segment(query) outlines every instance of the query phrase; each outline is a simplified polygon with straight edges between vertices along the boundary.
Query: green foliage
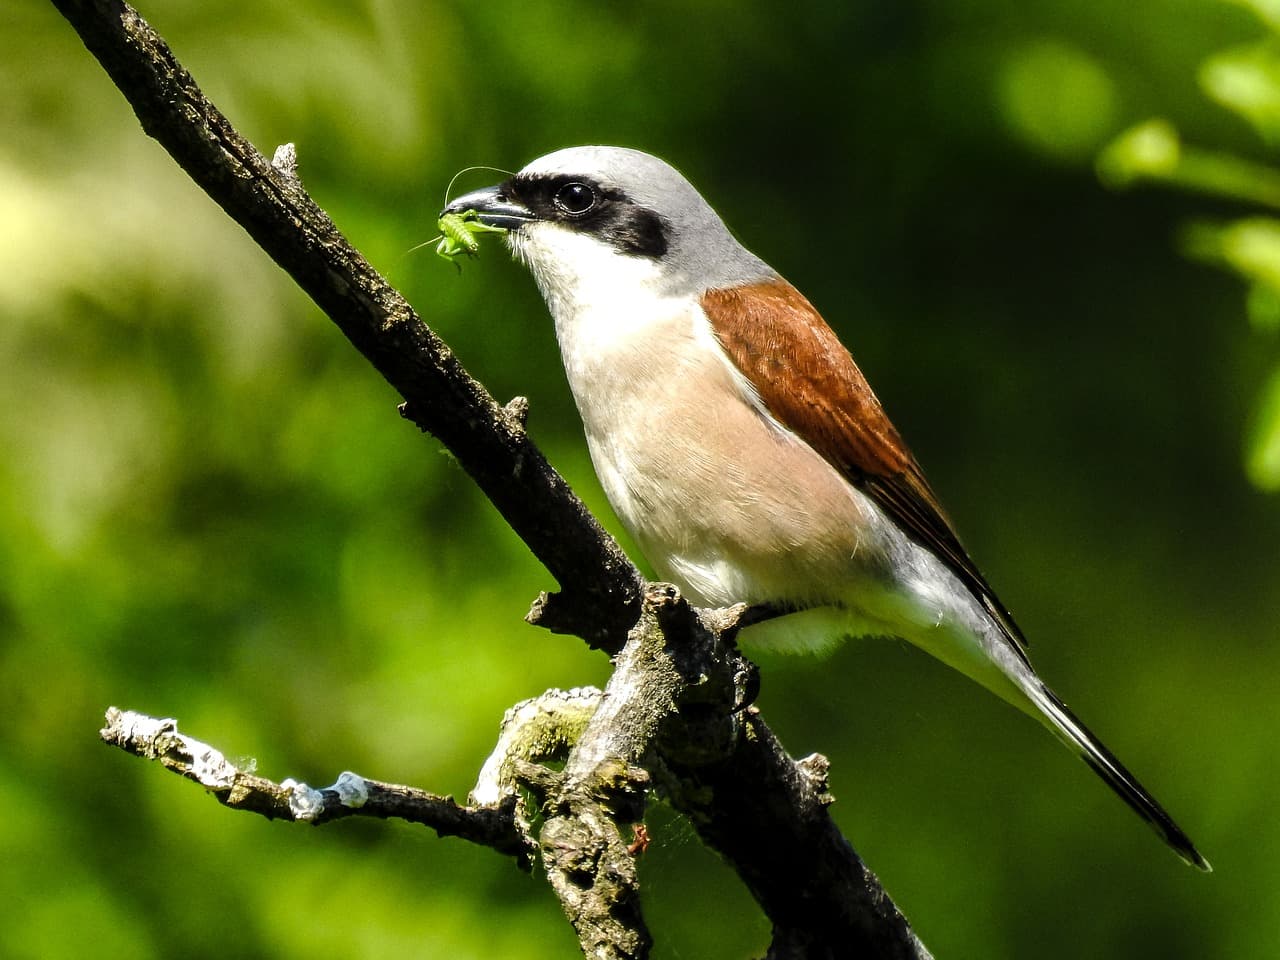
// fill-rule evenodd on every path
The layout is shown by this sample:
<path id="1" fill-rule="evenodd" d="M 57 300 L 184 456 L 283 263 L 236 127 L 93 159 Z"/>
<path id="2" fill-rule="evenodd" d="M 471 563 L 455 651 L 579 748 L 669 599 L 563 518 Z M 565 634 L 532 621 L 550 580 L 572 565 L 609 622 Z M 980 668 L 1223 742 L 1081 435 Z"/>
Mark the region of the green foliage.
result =
<path id="1" fill-rule="evenodd" d="M 1275 115 L 1250 106 L 1250 127 L 1203 96 L 1194 78 L 1213 51 L 1257 45 L 1257 21 L 1215 0 L 1009 4 L 995 0 L 896 1 L 782 7 L 764 3 L 140 3 L 208 93 L 265 152 L 297 142 L 302 180 L 342 227 L 500 399 L 531 398 L 530 430 L 607 523 L 560 368 L 551 323 L 524 270 L 488 256 L 461 277 L 412 247 L 434 234 L 445 185 L 477 161 L 514 169 L 543 152 L 577 142 L 629 143 L 665 155 L 694 179 L 740 237 L 804 290 L 851 345 L 985 570 L 1030 636 L 1037 665 L 1171 810 L 1215 864 L 1212 878 L 1180 864 L 1043 731 L 964 680 L 892 642 L 849 645 L 824 662 L 763 656 L 763 708 L 793 753 L 826 752 L 833 761 L 834 813 L 939 957 L 1271 957 L 1280 937 L 1272 896 L 1280 827 L 1272 809 L 1280 513 L 1240 473 L 1238 437 L 1247 424 L 1276 424 L 1275 331 L 1280 314 L 1271 202 L 1246 192 L 1276 190 L 1259 167 L 1223 163 L 1271 143 Z M 534 631 L 520 622 L 530 599 L 555 586 L 450 458 L 395 414 L 396 397 L 262 253 L 147 139 L 117 92 L 48 3 L 0 3 L 0 897 L 8 920 L 0 954 L 56 960 L 61 957 L 574 956 L 576 943 L 539 878 L 456 840 L 439 840 L 400 824 L 291 827 L 220 809 L 191 785 L 98 744 L 94 733 L 109 703 L 178 718 L 183 728 L 272 775 L 328 783 L 342 769 L 464 795 L 513 703 L 551 687 L 603 683 L 609 665 L 571 639 Z M 661 956 L 729 960 L 761 952 L 769 926 L 686 825 L 658 811 L 642 869 Z M 1217 199 L 1158 191 L 1118 195 L 1098 186 L 1090 158 L 1111 137 L 1148 116 L 1170 117 L 1176 167 L 1216 143 L 1206 190 L 1246 197 L 1263 208 L 1243 217 Z M 1251 325 L 1243 324 L 1235 281 L 1188 261 L 1168 243 L 1171 226 L 1193 220 L 1185 245 L 1249 277 Z M 1220 78 L 1221 98 L 1266 102 L 1269 59 L 1251 80 Z M 1251 475 L 1274 475 L 1277 437 L 1259 426 Z M 468 173 L 461 192 L 502 176 Z"/>
<path id="2" fill-rule="evenodd" d="M 1099 172 L 1104 181 L 1120 187 L 1147 181 L 1242 202 L 1280 215 L 1280 169 L 1227 153 L 1185 147 L 1171 122 L 1151 119 L 1123 133 L 1100 155 Z M 1230 220 L 1196 220 L 1184 232 L 1184 248 L 1189 255 L 1236 272 L 1248 285 L 1247 310 L 1255 330 L 1270 336 L 1275 354 L 1275 335 L 1280 327 L 1280 217 L 1254 214 Z M 1268 0 L 1236 0 L 1259 16 L 1269 33 L 1263 39 L 1215 54 L 1204 62 L 1198 75 L 1205 94 L 1247 121 L 1270 149 L 1280 145 L 1280 6 Z M 1269 492 L 1280 491 L 1280 363 L 1278 359 L 1256 403 L 1245 443 L 1245 471 L 1256 487 Z"/>
<path id="3" fill-rule="evenodd" d="M 1106 71 L 1095 59 L 1080 49 L 1058 41 L 1039 41 L 1015 46 L 1007 57 L 999 78 L 1000 104 L 1013 130 L 1030 146 L 1048 155 L 1070 161 L 1087 157 L 1115 125 L 1116 99 L 1114 85 Z"/>

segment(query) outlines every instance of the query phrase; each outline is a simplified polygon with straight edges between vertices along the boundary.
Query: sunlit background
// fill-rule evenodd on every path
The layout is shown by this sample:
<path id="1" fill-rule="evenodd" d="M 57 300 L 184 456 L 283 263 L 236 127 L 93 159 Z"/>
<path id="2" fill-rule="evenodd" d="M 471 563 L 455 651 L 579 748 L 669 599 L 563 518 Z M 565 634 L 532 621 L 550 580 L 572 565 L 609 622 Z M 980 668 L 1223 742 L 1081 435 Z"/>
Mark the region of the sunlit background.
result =
<path id="1" fill-rule="evenodd" d="M 513 169 L 558 146 L 594 142 L 634 145 L 669 158 L 699 186 L 742 239 L 803 289 L 844 337 L 922 461 L 979 563 L 1018 616 L 1043 674 L 1166 804 L 1217 867 L 1210 877 L 1184 867 L 1083 767 L 1034 724 L 901 643 L 850 644 L 826 661 L 763 656 L 763 709 L 792 752 L 830 755 L 838 820 L 939 958 L 1272 958 L 1280 947 L 1280 818 L 1275 813 L 1280 696 L 1280 188 L 1280 11 L 1273 2 L 882 0 L 845 4 L 516 2 L 147 0 L 141 8 L 216 103 L 264 151 L 293 140 L 309 190 L 499 399 L 528 395 L 534 438 L 611 528 L 617 528 L 592 475 L 546 314 L 528 277 L 492 243 L 460 272 L 423 249 L 452 175 L 472 163 Z M 488 851 L 400 824 L 347 822 L 312 830 L 225 811 L 190 784 L 96 742 L 108 704 L 169 716 L 270 776 L 328 783 L 342 768 L 465 796 L 507 705 L 550 687 L 604 682 L 604 658 L 522 623 L 530 599 L 553 583 L 444 451 L 395 414 L 396 396 L 274 265 L 144 135 L 119 94 L 48 3 L 18 0 L 0 8 L 0 775 L 0 955 L 22 957 L 571 957 L 577 945 L 546 885 Z M 740 885 L 670 812 L 656 806 L 642 871 L 657 957 L 726 959 L 762 952 L 769 930 Z M 458 192 L 495 181 L 483 170 L 460 178 Z"/>

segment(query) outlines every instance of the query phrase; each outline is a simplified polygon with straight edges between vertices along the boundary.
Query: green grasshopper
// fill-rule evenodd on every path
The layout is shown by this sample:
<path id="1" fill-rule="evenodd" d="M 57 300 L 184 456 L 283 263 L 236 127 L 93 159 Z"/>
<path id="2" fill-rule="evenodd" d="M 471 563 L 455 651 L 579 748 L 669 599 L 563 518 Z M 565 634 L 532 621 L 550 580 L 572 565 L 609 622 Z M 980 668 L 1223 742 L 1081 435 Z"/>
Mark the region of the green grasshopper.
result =
<path id="1" fill-rule="evenodd" d="M 491 226 L 480 222 L 478 213 L 474 210 L 468 210 L 458 214 L 444 214 L 437 222 L 442 235 L 436 247 L 437 255 L 453 261 L 461 271 L 461 264 L 456 258 L 461 255 L 475 256 L 479 248 L 478 235 L 484 233 L 506 233 L 504 228 Z"/>

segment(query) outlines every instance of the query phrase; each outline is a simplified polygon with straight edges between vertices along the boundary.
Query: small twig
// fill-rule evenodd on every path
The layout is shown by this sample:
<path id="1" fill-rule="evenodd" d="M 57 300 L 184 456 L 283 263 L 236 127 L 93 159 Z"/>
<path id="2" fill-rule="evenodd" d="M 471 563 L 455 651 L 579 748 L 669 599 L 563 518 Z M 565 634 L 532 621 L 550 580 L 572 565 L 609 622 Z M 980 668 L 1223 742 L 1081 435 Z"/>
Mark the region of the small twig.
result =
<path id="1" fill-rule="evenodd" d="M 459 805 L 452 797 L 433 794 L 417 788 L 371 780 L 348 772 L 341 775 L 332 787 L 314 789 L 290 779 L 277 783 L 239 767 L 213 746 L 178 732 L 176 721 L 110 707 L 100 739 L 134 755 L 160 763 L 165 768 L 205 787 L 222 805 L 267 817 L 316 825 L 351 816 L 400 819 L 432 828 L 441 836 L 457 836 L 516 858 L 523 867 L 529 866 L 534 848 L 519 833 L 514 815 L 515 797 L 495 807 L 470 807 Z"/>

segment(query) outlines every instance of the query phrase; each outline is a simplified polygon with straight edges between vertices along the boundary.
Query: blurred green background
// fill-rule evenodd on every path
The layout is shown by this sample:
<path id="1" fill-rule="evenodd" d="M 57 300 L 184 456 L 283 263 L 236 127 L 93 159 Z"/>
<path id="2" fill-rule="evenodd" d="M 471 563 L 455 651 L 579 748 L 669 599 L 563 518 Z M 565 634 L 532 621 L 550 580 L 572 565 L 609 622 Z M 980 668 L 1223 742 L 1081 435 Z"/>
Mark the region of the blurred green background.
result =
<path id="1" fill-rule="evenodd" d="M 424 249 L 451 175 L 470 163 L 515 168 L 550 149 L 589 141 L 634 145 L 668 157 L 700 187 L 743 240 L 802 288 L 842 334 L 918 454 L 981 566 L 1019 617 L 1043 674 L 1161 798 L 1217 867 L 1208 877 L 1180 865 L 1094 777 L 1033 723 L 901 643 L 849 644 L 827 661 L 763 657 L 763 709 L 792 752 L 831 756 L 837 819 L 939 957 L 1275 957 L 1280 938 L 1280 819 L 1274 812 L 1280 707 L 1280 499 L 1280 245 L 1269 162 L 1280 137 L 1280 66 L 1267 7 L 1199 0 L 1004 2 L 997 0 L 879 0 L 850 4 L 516 2 L 156 0 L 141 7 L 215 102 L 265 151 L 294 140 L 310 191 L 500 399 L 529 395 L 535 439 L 614 530 L 590 468 L 546 313 L 528 277 L 493 244 L 460 274 Z M 51 5 L 13 0 L 0 9 L 0 693 L 0 889 L 4 957 L 571 957 L 577 946 L 548 889 L 490 852 L 399 824 L 347 822 L 313 831 L 225 811 L 191 785 L 96 742 L 109 703 L 167 716 L 270 775 L 327 784 L 342 769 L 465 795 L 509 704 L 550 687 L 604 682 L 604 658 L 520 622 L 532 596 L 553 583 L 449 457 L 395 414 L 396 397 L 307 300 L 157 147 Z M 657 808 L 642 869 L 658 958 L 740 958 L 762 949 L 769 931 L 740 886 L 671 814 Z M 496 179 L 481 171 L 458 180 L 459 192 Z"/>

